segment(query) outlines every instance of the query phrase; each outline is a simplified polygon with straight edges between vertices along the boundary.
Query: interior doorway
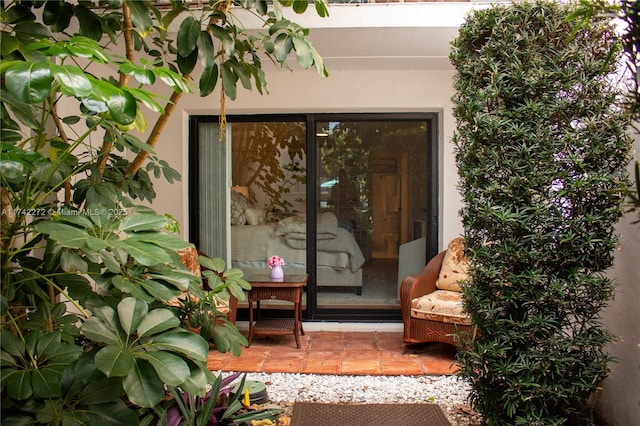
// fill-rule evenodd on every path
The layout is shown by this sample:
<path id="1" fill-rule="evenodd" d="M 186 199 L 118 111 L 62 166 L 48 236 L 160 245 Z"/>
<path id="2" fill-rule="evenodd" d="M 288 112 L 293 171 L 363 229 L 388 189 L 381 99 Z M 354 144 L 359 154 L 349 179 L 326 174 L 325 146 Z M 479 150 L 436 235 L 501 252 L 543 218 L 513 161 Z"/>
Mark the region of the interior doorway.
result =
<path id="1" fill-rule="evenodd" d="M 407 218 L 402 213 L 404 207 L 409 204 L 408 195 L 408 166 L 406 162 L 407 153 L 391 151 L 377 152 L 372 165 L 372 221 L 373 225 L 372 234 L 372 259 L 397 259 L 399 254 L 399 245 L 407 241 L 406 234 L 403 230 L 407 228 Z"/>

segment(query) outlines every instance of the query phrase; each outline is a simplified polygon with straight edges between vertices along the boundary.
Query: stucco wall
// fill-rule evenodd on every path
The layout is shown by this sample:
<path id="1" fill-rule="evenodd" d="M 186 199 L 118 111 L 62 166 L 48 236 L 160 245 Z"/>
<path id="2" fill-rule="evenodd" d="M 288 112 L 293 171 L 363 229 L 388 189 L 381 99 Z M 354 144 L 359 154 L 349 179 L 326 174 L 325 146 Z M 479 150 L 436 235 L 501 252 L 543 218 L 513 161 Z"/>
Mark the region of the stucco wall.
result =
<path id="1" fill-rule="evenodd" d="M 322 79 L 313 71 L 297 70 L 273 70 L 268 72 L 267 78 L 269 94 L 260 96 L 256 91 L 248 92 L 240 89 L 236 101 L 226 101 L 227 114 L 256 114 L 332 112 L 437 112 L 439 116 L 440 194 L 440 247 L 462 232 L 462 226 L 457 213 L 460 205 L 460 197 L 456 190 L 457 176 L 451 140 L 455 125 L 451 112 L 452 80 L 453 71 L 334 71 L 328 78 Z M 191 95 L 184 96 L 169 122 L 156 149 L 159 156 L 167 161 L 184 175 L 182 182 L 170 185 L 161 180 L 155 186 L 158 196 L 153 205 L 158 212 L 171 213 L 182 225 L 183 236 L 187 236 L 188 222 L 188 148 L 188 120 L 190 115 L 199 114 L 217 115 L 219 111 L 219 96 L 217 91 L 207 98 Z"/>
<path id="2" fill-rule="evenodd" d="M 626 215 L 618 224 L 617 231 L 620 236 L 620 245 L 615 255 L 614 265 L 607 275 L 616 281 L 618 285 L 615 295 L 608 308 L 603 312 L 603 325 L 616 336 L 617 340 L 608 346 L 608 352 L 617 358 L 617 362 L 611 364 L 612 370 L 597 398 L 597 413 L 602 424 L 608 426 L 618 426 L 637 425 L 640 421 L 640 269 L 637 264 L 640 259 L 640 223 L 631 224 L 640 219 L 637 211 Z M 640 138 L 636 137 L 634 154 L 634 158 L 640 158 Z"/>

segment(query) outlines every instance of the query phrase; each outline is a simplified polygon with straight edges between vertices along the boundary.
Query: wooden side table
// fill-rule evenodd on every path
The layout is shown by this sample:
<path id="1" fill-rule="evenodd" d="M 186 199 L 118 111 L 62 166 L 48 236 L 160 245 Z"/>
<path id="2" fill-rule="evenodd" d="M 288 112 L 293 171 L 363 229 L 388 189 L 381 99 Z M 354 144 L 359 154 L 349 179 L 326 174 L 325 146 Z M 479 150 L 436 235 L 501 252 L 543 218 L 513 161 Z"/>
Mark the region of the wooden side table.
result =
<path id="1" fill-rule="evenodd" d="M 304 335 L 301 319 L 302 315 L 302 299 L 303 289 L 307 281 L 307 274 L 298 274 L 286 275 L 282 281 L 271 281 L 269 274 L 255 274 L 244 277 L 251 285 L 251 289 L 248 294 L 249 314 L 249 333 L 248 346 L 250 346 L 254 335 L 282 335 L 293 334 L 298 348 L 300 349 L 299 334 Z M 281 300 L 294 303 L 294 319 L 262 319 L 260 313 L 260 300 Z M 253 307 L 255 301 L 257 308 L 257 318 L 255 322 Z"/>

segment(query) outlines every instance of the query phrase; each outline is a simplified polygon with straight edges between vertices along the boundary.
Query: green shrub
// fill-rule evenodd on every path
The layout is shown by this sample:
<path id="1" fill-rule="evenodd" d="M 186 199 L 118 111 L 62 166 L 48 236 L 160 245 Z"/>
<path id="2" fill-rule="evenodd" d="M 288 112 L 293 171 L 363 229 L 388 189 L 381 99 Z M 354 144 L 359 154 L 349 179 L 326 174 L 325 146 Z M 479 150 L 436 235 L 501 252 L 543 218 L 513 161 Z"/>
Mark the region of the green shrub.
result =
<path id="1" fill-rule="evenodd" d="M 460 355 L 462 377 L 472 382 L 471 402 L 488 424 L 549 425 L 591 421 L 588 399 L 608 372 L 611 359 L 603 350 L 612 337 L 599 323 L 599 314 L 614 292 L 614 284 L 602 274 L 611 265 L 617 240 L 613 228 L 620 216 L 621 190 L 625 182 L 630 142 L 625 133 L 627 123 L 618 105 L 619 97 L 615 74 L 619 42 L 610 26 L 602 20 L 583 27 L 567 19 L 573 7 L 556 3 L 538 2 L 494 7 L 472 13 L 452 45 L 451 60 L 456 68 L 454 112 L 458 127 L 454 139 L 463 202 L 462 215 L 467 254 L 472 262 L 472 282 L 464 286 L 465 307 L 477 328 L 475 339 L 469 339 Z"/>

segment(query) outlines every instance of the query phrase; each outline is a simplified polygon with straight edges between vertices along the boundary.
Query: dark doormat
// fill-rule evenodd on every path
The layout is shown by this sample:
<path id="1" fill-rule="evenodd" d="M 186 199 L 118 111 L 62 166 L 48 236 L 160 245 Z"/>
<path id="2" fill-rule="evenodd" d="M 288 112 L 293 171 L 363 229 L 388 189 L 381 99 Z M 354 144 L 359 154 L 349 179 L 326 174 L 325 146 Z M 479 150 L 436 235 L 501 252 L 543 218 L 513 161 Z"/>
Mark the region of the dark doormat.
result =
<path id="1" fill-rule="evenodd" d="M 370 426 L 374 425 L 387 426 L 452 426 L 439 406 L 434 404 L 359 404 L 353 405 L 297 402 L 293 404 L 291 426 Z"/>

